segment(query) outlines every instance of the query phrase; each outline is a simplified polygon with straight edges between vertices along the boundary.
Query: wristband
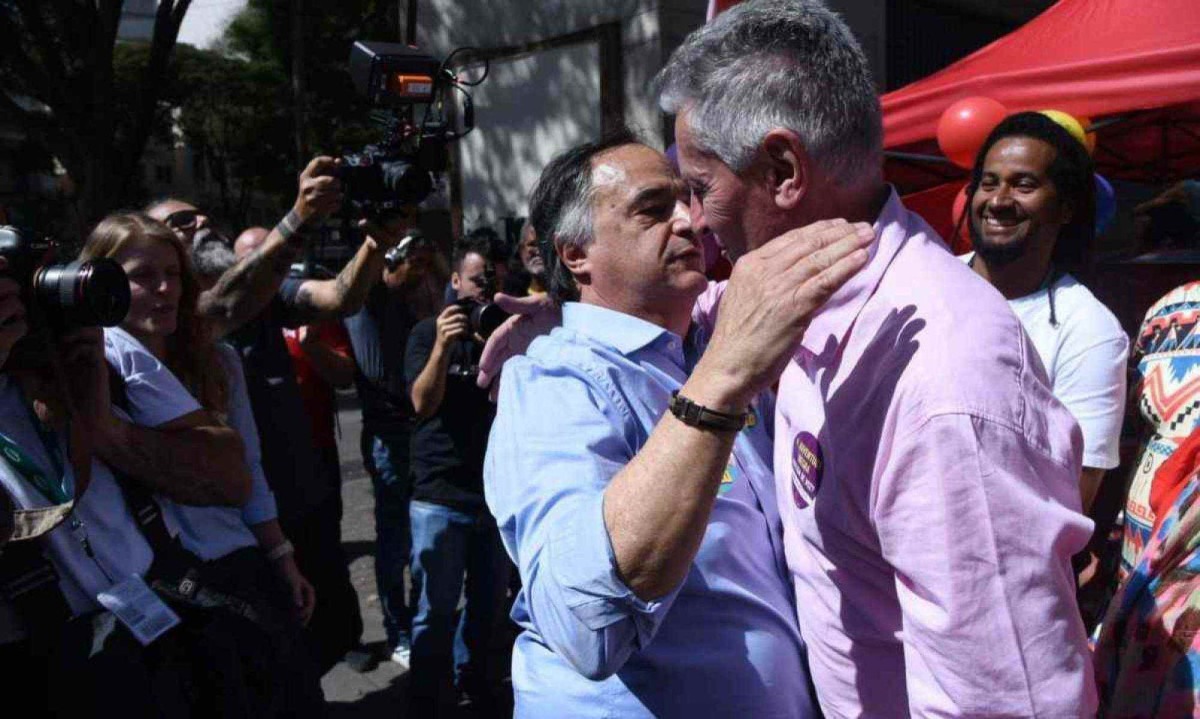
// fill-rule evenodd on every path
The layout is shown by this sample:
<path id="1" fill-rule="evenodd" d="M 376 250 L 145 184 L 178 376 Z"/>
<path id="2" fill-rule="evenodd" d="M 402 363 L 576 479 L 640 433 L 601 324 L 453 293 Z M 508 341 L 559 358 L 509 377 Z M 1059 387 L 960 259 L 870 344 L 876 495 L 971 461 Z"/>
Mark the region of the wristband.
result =
<path id="1" fill-rule="evenodd" d="M 749 412 L 735 414 L 716 411 L 695 403 L 680 394 L 677 389 L 672 393 L 668 408 L 675 417 L 686 424 L 700 428 L 724 431 L 739 431 L 745 426 L 750 416 Z"/>
<path id="2" fill-rule="evenodd" d="M 285 539 L 284 541 L 274 547 L 266 553 L 267 559 L 272 562 L 276 561 L 286 556 L 294 553 L 294 546 L 290 541 Z"/>
<path id="3" fill-rule="evenodd" d="M 306 233 L 304 230 L 304 222 L 299 216 L 294 209 L 291 209 L 277 225 L 276 229 L 287 243 L 291 244 L 293 237 L 299 235 L 303 238 Z"/>

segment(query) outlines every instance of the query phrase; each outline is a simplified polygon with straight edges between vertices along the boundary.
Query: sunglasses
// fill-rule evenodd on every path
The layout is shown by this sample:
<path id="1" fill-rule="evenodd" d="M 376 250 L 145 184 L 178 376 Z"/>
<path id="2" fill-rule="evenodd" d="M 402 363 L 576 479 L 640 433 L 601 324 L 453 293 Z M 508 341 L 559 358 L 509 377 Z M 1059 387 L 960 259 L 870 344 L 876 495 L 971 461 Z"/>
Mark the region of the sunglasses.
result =
<path id="1" fill-rule="evenodd" d="M 184 210 L 179 210 L 170 214 L 164 219 L 164 223 L 169 227 L 173 229 L 180 230 L 195 226 L 200 211 L 193 209 L 186 209 Z"/>

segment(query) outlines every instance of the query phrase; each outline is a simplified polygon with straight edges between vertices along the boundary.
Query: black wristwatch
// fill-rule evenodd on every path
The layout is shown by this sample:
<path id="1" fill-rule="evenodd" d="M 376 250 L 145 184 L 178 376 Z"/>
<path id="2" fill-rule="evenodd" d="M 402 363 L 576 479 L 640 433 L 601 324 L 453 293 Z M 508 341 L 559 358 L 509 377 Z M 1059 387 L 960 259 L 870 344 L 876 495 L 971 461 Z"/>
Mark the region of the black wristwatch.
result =
<path id="1" fill-rule="evenodd" d="M 750 416 L 750 411 L 737 414 L 719 412 L 695 403 L 680 394 L 676 389 L 671 395 L 669 409 L 674 416 L 686 424 L 697 427 L 722 431 L 739 431 L 745 426 Z"/>

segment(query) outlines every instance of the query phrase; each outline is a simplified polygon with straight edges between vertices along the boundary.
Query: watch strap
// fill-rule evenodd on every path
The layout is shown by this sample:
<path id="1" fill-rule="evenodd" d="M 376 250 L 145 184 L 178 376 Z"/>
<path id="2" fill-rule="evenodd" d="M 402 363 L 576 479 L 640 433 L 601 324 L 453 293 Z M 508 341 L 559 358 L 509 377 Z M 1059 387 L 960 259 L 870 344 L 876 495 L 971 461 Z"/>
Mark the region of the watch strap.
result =
<path id="1" fill-rule="evenodd" d="M 668 408 L 675 417 L 686 424 L 697 427 L 722 431 L 740 431 L 746 424 L 750 416 L 749 412 L 735 414 L 716 411 L 693 402 L 675 390 L 672 393 Z"/>

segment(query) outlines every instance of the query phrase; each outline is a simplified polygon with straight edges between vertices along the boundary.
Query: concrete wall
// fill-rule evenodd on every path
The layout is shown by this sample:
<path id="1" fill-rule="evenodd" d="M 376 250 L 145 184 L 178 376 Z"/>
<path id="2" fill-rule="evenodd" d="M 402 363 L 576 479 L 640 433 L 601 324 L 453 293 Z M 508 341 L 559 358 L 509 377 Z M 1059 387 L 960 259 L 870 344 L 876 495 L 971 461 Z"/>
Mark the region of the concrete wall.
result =
<path id="1" fill-rule="evenodd" d="M 560 150 L 600 134 L 598 51 L 596 43 L 575 45 L 492 64 L 490 76 L 484 84 L 472 90 L 475 99 L 477 128 L 459 143 L 463 199 L 463 218 L 466 229 L 497 223 L 504 216 L 524 216 L 527 195 L 545 164 Z"/>
<path id="2" fill-rule="evenodd" d="M 526 215 L 526 197 L 545 163 L 563 148 L 598 137 L 601 131 L 601 61 L 598 43 L 593 39 L 559 47 L 535 50 L 493 61 L 487 81 L 470 91 L 475 99 L 476 130 L 459 144 L 464 225 L 467 230 L 485 223 L 499 228 L 501 218 Z M 620 25 L 624 122 L 641 130 L 653 143 L 661 145 L 661 119 L 649 90 L 650 81 L 661 65 L 664 53 L 660 29 L 661 6 L 683 4 L 677 0 L 548 0 L 540 2 L 491 0 L 430 0 L 419 5 L 417 46 L 441 58 L 457 47 L 518 48 L 559 39 L 567 35 L 617 21 Z"/>

